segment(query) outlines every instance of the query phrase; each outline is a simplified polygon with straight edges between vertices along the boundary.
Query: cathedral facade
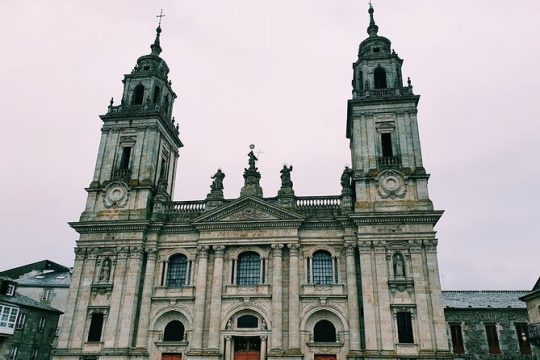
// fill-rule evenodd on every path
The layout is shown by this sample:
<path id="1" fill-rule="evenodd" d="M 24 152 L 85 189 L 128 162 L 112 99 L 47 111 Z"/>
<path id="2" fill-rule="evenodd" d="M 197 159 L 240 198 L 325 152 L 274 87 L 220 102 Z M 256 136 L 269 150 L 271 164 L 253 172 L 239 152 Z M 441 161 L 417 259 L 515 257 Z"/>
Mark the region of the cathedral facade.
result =
<path id="1" fill-rule="evenodd" d="M 417 120 L 418 95 L 414 94 L 409 80 L 404 82 L 401 70 L 402 60 L 392 49 L 388 39 L 379 35 L 370 6 L 369 36 L 360 44 L 357 61 L 353 65 L 353 96 L 348 102 L 346 133 L 351 149 L 351 168 L 346 167 L 341 177 L 341 194 L 299 197 L 294 192 L 290 166 L 281 170 L 281 188 L 276 197 L 263 197 L 256 155 L 251 150 L 244 174 L 245 183 L 237 199 L 223 198 L 223 172 L 219 169 L 213 177 L 210 192 L 204 200 L 172 201 L 179 149 L 183 146 L 171 111 L 176 96 L 168 79 L 169 68 L 160 55 L 160 26 L 149 55 L 141 56 L 132 72 L 125 75 L 121 104 L 110 103 L 107 113 L 101 116 L 103 124 L 94 177 L 88 188 L 88 201 L 79 221 L 69 224 L 79 233 L 70 293 L 55 359 L 153 359 L 263 360 L 268 359 L 317 360 L 421 358 L 434 359 L 450 357 L 440 286 L 434 226 L 443 213 L 434 209 L 427 192 L 429 174 L 423 168 Z"/>

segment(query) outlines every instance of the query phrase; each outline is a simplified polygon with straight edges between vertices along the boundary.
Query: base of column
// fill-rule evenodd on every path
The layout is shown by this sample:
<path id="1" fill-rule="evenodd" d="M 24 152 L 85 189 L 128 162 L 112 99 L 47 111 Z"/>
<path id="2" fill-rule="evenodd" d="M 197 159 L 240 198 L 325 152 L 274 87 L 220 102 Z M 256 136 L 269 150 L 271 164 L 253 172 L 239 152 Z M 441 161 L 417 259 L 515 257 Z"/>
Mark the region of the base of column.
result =
<path id="1" fill-rule="evenodd" d="M 186 355 L 186 360 L 220 360 L 223 358 L 222 354 L 213 352 L 211 352 L 208 350 L 203 351 L 201 350 L 197 350 L 193 351 L 189 351 Z"/>
<path id="2" fill-rule="evenodd" d="M 277 354 L 271 352 L 267 354 L 267 360 L 304 360 L 304 358 L 303 354 L 299 353 L 300 354 L 290 354 L 287 352 L 281 352 L 281 354 Z"/>

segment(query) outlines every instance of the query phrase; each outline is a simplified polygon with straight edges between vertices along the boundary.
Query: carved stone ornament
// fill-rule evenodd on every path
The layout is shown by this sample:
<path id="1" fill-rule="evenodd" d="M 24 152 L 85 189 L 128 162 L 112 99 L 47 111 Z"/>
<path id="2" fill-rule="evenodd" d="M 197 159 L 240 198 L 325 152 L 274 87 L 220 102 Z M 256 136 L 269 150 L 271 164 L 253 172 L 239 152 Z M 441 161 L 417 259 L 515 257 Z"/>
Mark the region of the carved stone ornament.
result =
<path id="1" fill-rule="evenodd" d="M 114 181 L 107 185 L 104 190 L 104 204 L 106 208 L 122 208 L 126 206 L 129 199 L 130 192 L 129 188 L 125 182 L 119 181 Z"/>
<path id="2" fill-rule="evenodd" d="M 377 189 L 379 194 L 381 198 L 385 199 L 390 198 L 390 199 L 401 198 L 405 197 L 407 189 L 407 184 L 406 180 L 403 175 L 399 172 L 395 170 L 385 170 L 378 175 L 377 180 Z"/>
<path id="3" fill-rule="evenodd" d="M 232 214 L 222 219 L 225 221 L 232 221 L 253 220 L 271 220 L 276 218 L 268 213 L 252 207 L 247 207 Z"/>

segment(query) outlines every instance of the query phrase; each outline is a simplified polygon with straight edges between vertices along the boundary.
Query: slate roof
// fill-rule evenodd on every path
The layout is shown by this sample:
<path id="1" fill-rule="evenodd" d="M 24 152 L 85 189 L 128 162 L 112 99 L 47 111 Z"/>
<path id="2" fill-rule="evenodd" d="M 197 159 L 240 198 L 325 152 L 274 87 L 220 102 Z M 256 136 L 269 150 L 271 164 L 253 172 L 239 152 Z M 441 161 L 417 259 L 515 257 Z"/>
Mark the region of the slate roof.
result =
<path id="1" fill-rule="evenodd" d="M 510 308 L 519 309 L 526 309 L 526 304 L 522 301 L 519 298 L 530 292 L 523 290 L 471 290 L 467 291 L 442 291 L 443 303 L 445 308 L 468 309 L 506 309 Z"/>
<path id="2" fill-rule="evenodd" d="M 16 279 L 25 274 L 29 273 L 33 271 L 42 272 L 49 270 L 60 271 L 65 272 L 69 272 L 69 268 L 49 260 L 43 260 L 37 262 L 25 265 L 10 269 L 5 270 L 0 272 L 0 276 L 9 277 L 13 279 Z"/>
<path id="3" fill-rule="evenodd" d="M 63 313 L 59 310 L 45 304 L 39 302 L 26 296 L 18 294 L 13 295 L 15 296 L 0 295 L 0 302 L 14 304 L 21 306 L 36 308 L 40 309 L 54 312 L 62 314 Z"/>

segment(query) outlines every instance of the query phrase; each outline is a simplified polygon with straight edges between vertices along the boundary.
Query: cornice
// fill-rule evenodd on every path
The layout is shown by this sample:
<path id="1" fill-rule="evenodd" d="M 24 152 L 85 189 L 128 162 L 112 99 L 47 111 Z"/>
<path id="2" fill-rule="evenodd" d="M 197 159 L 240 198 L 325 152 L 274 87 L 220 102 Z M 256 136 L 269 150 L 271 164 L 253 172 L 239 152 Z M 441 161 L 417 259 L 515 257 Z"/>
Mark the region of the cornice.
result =
<path id="1" fill-rule="evenodd" d="M 197 224 L 192 224 L 194 228 L 200 231 L 203 230 L 235 230 L 271 228 L 298 228 L 302 225 L 303 221 L 301 220 L 270 220 L 268 221 L 261 221 L 239 222 L 209 222 Z"/>
<path id="2" fill-rule="evenodd" d="M 435 225 L 442 215 L 444 211 L 432 211 L 428 212 L 390 213 L 371 213 L 361 214 L 355 213 L 350 215 L 351 220 L 357 225 L 387 224 L 400 224 L 407 223 L 412 224 L 419 223 Z"/>
<path id="3" fill-rule="evenodd" d="M 133 231 L 140 231 L 142 232 L 147 231 L 149 226 L 150 226 L 150 222 L 146 221 L 92 221 L 90 222 L 69 222 L 68 224 L 80 234 L 106 232 Z"/>

